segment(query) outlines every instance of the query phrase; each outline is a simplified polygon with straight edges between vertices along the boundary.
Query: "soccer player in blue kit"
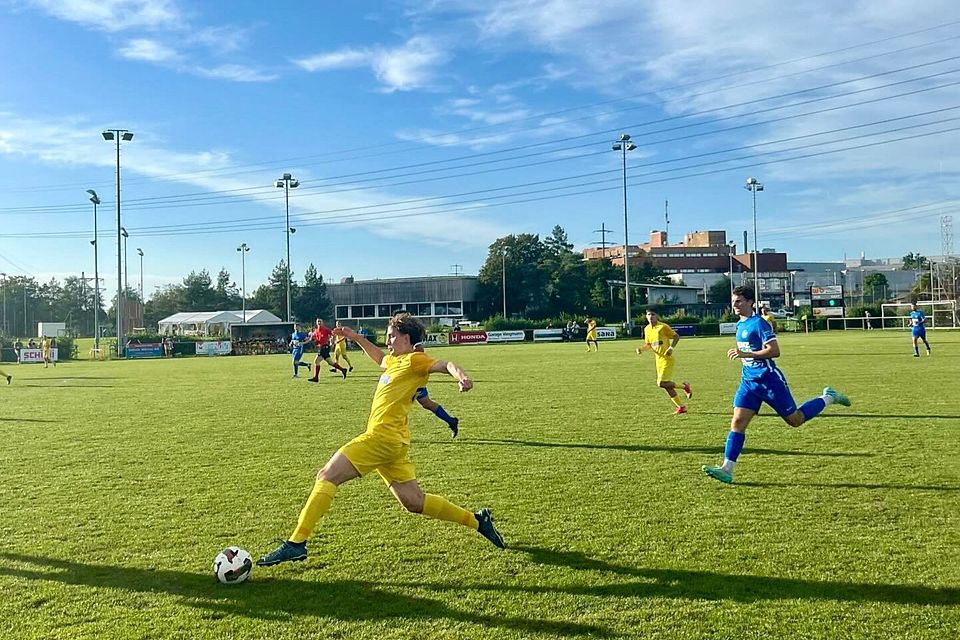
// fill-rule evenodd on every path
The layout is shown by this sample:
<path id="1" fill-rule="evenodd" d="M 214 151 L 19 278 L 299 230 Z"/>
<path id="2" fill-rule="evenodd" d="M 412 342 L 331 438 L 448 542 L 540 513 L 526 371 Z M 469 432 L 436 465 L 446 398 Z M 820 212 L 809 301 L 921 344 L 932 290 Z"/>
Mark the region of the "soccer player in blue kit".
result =
<path id="1" fill-rule="evenodd" d="M 301 361 L 305 344 L 310 341 L 309 334 L 302 331 L 301 325 L 295 324 L 293 333 L 289 342 L 289 346 L 291 350 L 293 361 L 293 378 L 298 377 L 298 371 L 301 366 L 306 367 L 310 372 L 310 364 Z"/>
<path id="2" fill-rule="evenodd" d="M 844 406 L 850 406 L 850 401 L 846 396 L 829 387 L 824 388 L 822 395 L 807 401 L 798 408 L 791 394 L 784 376 L 773 360 L 781 355 L 776 336 L 771 326 L 754 311 L 755 297 L 753 290 L 748 287 L 738 287 L 733 290 L 732 301 L 733 308 L 740 318 L 736 328 L 737 348 L 728 350 L 728 358 L 732 360 L 740 359 L 742 364 L 742 380 L 733 402 L 734 411 L 724 453 L 724 460 L 720 466 L 702 466 L 703 472 L 714 479 L 729 484 L 733 482 L 733 469 L 744 445 L 746 428 L 764 401 L 790 426 L 796 428 L 820 414 L 826 406 L 835 402 Z"/>
<path id="3" fill-rule="evenodd" d="M 925 323 L 925 315 L 922 311 L 918 309 L 917 302 L 911 303 L 911 311 L 909 315 L 912 328 L 912 338 L 914 353 L 914 357 L 919 357 L 919 349 L 918 340 L 922 340 L 925 346 L 927 355 L 931 356 L 931 348 L 926 338 Z"/>

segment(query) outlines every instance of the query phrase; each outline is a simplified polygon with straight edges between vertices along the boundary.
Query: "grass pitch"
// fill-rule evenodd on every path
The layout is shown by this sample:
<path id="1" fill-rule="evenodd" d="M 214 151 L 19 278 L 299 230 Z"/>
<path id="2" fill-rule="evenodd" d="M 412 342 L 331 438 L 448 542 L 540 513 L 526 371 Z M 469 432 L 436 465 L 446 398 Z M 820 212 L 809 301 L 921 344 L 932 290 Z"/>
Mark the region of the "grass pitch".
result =
<path id="1" fill-rule="evenodd" d="M 795 431 L 767 411 L 751 424 L 734 486 L 720 485 L 699 470 L 720 460 L 740 366 L 724 359 L 730 338 L 684 339 L 678 349 L 677 379 L 689 379 L 695 391 L 688 416 L 674 416 L 666 395 L 654 386 L 653 360 L 635 355 L 636 342 L 602 343 L 600 353 L 586 354 L 582 344 L 450 347 L 431 353 L 460 362 L 477 380 L 476 390 L 460 396 L 450 378 L 434 376 L 430 394 L 461 420 L 461 437 L 451 443 L 445 424 L 416 405 L 411 412 L 414 460 L 423 487 L 468 508 L 490 507 L 510 548 L 503 553 L 466 528 L 406 514 L 376 476 L 344 485 L 312 541 L 308 562 L 256 570 L 243 586 L 221 586 L 212 578 L 211 563 L 218 550 L 233 543 L 258 556 L 291 531 L 316 471 L 337 448 L 363 429 L 378 373 L 359 352 L 348 381 L 326 373 L 318 386 L 291 379 L 288 356 L 67 363 L 47 369 L 34 365 L 6 367 L 14 382 L 0 396 L 0 638 L 684 638 L 958 638 L 960 627 L 960 333 L 931 332 L 934 357 L 912 358 L 907 333 L 874 331 L 781 336 L 783 367 L 798 402 L 818 394 L 827 383 L 849 394 L 854 407 L 829 407 L 823 416 Z"/>

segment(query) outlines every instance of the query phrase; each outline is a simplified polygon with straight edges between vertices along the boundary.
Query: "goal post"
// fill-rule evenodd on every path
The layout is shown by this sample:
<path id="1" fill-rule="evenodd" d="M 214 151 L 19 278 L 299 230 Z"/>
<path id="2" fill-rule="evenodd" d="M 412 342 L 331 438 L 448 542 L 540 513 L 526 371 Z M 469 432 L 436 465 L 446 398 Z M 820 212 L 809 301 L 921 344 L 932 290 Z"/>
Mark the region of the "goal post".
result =
<path id="1" fill-rule="evenodd" d="M 957 328 L 960 324 L 957 312 L 957 300 L 944 300 L 942 301 L 917 301 L 917 306 L 926 316 L 926 328 L 930 329 L 945 328 Z M 881 305 L 882 328 L 903 329 L 910 327 L 910 317 L 911 305 L 907 303 L 885 303 Z"/>

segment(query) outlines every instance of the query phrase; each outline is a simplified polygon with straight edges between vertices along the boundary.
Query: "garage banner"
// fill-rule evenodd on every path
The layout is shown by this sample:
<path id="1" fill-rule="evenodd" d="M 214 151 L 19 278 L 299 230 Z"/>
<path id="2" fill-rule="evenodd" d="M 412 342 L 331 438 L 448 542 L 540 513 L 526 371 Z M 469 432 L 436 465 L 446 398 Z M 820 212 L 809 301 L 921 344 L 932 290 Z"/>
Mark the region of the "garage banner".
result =
<path id="1" fill-rule="evenodd" d="M 488 343 L 513 342 L 517 341 L 521 342 L 525 340 L 525 332 L 522 330 L 504 330 L 500 331 L 490 331 L 486 332 Z"/>

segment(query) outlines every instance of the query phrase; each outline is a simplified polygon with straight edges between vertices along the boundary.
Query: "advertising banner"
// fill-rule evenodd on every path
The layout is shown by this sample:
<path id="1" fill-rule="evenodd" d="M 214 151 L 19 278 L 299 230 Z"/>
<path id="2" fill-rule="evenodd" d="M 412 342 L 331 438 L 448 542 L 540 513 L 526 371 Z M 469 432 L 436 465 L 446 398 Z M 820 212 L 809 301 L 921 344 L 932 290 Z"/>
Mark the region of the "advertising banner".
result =
<path id="1" fill-rule="evenodd" d="M 844 317 L 844 307 L 814 307 L 812 309 L 814 317 Z"/>
<path id="2" fill-rule="evenodd" d="M 161 343 L 131 343 L 126 346 L 125 352 L 126 358 L 150 358 L 163 356 L 163 347 Z"/>
<path id="3" fill-rule="evenodd" d="M 563 340 L 564 329 L 556 329 L 552 328 L 550 329 L 535 329 L 533 332 L 533 341 L 559 341 Z"/>
<path id="4" fill-rule="evenodd" d="M 20 348 L 20 362 L 28 364 L 31 363 L 43 363 L 42 350 L 38 348 Z M 58 361 L 58 348 L 53 348 L 51 351 L 51 357 L 53 361 Z"/>
<path id="5" fill-rule="evenodd" d="M 674 330 L 678 335 L 683 336 L 695 336 L 696 334 L 697 326 L 689 324 L 679 324 L 677 325 L 671 325 Z"/>
<path id="6" fill-rule="evenodd" d="M 447 333 L 428 333 L 424 342 L 424 347 L 435 346 L 446 346 L 448 343 Z"/>
<path id="7" fill-rule="evenodd" d="M 449 333 L 448 337 L 449 344 L 482 344 L 487 342 L 487 333 L 484 331 L 457 331 Z"/>
<path id="8" fill-rule="evenodd" d="M 488 343 L 495 343 L 506 342 L 523 341 L 525 338 L 525 332 L 522 330 L 503 330 L 501 331 L 492 331 L 486 332 L 487 340 Z"/>
<path id="9" fill-rule="evenodd" d="M 729 322 L 719 323 L 719 329 L 720 335 L 735 335 L 736 331 L 737 323 Z"/>
<path id="10" fill-rule="evenodd" d="M 205 355 L 210 356 L 229 355 L 232 351 L 231 341 L 203 341 L 199 342 L 196 342 L 196 355 Z"/>
<path id="11" fill-rule="evenodd" d="M 598 327 L 596 330 L 598 340 L 607 340 L 616 339 L 617 335 L 616 328 L 612 327 Z"/>

